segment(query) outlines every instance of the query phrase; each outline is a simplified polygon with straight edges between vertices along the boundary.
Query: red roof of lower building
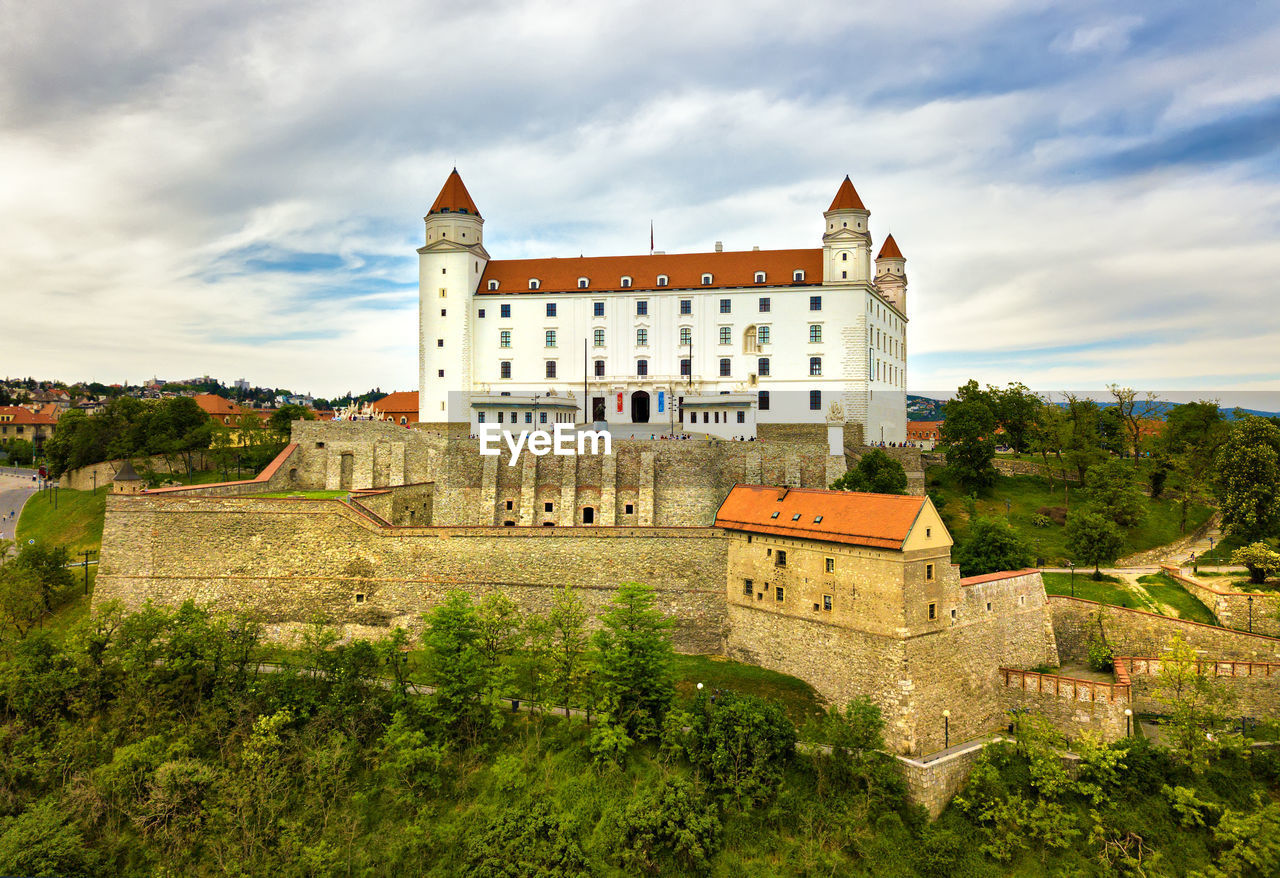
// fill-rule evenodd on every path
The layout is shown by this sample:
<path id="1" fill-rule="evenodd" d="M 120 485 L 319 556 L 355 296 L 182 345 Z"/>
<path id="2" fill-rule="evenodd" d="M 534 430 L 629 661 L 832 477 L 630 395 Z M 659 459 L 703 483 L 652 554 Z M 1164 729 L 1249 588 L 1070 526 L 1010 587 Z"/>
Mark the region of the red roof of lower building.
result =
<path id="1" fill-rule="evenodd" d="M 751 485 L 735 485 L 717 512 L 715 525 L 727 529 L 882 548 L 901 549 L 926 501 L 925 497 Z"/>
<path id="2" fill-rule="evenodd" d="M 244 412 L 240 406 L 230 400 L 214 394 L 198 394 L 192 398 L 201 409 L 211 416 L 221 418 L 229 416 L 238 416 Z"/>
<path id="3" fill-rule="evenodd" d="M 55 426 L 59 417 L 43 412 L 33 412 L 26 408 L 19 406 L 0 406 L 0 422 L 25 425 L 34 425 Z"/>
<path id="4" fill-rule="evenodd" d="M 402 392 L 393 392 L 371 403 L 371 407 L 386 414 L 407 414 L 412 413 L 416 419 L 419 409 L 419 395 L 417 391 L 404 391 Z"/>

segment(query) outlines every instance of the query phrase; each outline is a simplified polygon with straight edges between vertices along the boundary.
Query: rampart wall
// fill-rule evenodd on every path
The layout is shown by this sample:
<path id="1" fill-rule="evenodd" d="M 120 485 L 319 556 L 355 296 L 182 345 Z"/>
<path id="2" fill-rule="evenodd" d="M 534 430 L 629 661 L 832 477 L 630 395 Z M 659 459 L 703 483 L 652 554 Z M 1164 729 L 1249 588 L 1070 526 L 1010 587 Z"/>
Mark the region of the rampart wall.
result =
<path id="1" fill-rule="evenodd" d="M 1280 593 L 1253 593 L 1230 590 L 1226 583 L 1219 583 L 1208 579 L 1202 580 L 1187 574 L 1186 569 L 1165 565 L 1161 569 L 1174 579 L 1209 608 L 1224 626 L 1240 630 L 1280 637 Z"/>
<path id="2" fill-rule="evenodd" d="M 1059 663 L 1086 663 L 1088 640 L 1098 629 L 1097 614 L 1102 613 L 1102 625 L 1107 641 L 1115 655 L 1161 655 L 1166 651 L 1172 638 L 1179 633 L 1191 647 L 1207 658 L 1225 660 L 1280 661 L 1280 639 L 1149 613 L 1144 611 L 1115 607 L 1068 596 L 1050 595 L 1048 600 L 1058 647 Z"/>
<path id="3" fill-rule="evenodd" d="M 661 609 L 676 620 L 675 642 L 685 652 L 721 652 L 725 622 L 722 582 L 726 563 L 724 535 L 714 528 L 596 528 L 390 527 L 343 501 L 174 496 L 109 497 L 94 603 L 115 600 L 134 610 L 148 601 L 173 606 L 189 599 L 222 610 L 251 613 L 268 624 L 268 634 L 280 639 L 320 615 L 347 626 L 352 632 L 376 636 L 393 625 L 419 629 L 421 616 L 456 588 L 478 597 L 495 589 L 508 595 L 526 611 L 545 611 L 557 589 L 572 584 L 592 615 L 604 609 L 617 586 L 624 581 L 646 582 L 658 591 Z"/>
<path id="4" fill-rule="evenodd" d="M 120 459 L 93 464 L 63 473 L 59 478 L 59 487 L 79 491 L 99 489 L 109 486 L 122 465 L 124 461 Z M 174 455 L 167 458 L 161 454 L 148 457 L 134 457 L 134 468 L 140 473 L 144 472 L 148 467 L 155 472 L 165 474 L 186 472 L 185 462 L 181 456 Z M 204 452 L 194 452 L 193 457 L 193 467 L 199 471 L 209 468 L 209 463 Z"/>
<path id="5" fill-rule="evenodd" d="M 1132 692 L 1129 684 L 1093 681 L 1017 669 L 1000 668 L 1003 701 L 1007 710 L 1030 709 L 1046 716 L 1056 728 L 1072 739 L 1082 730 L 1097 733 L 1106 741 L 1118 740 L 1127 733 L 1125 709 L 1130 707 Z"/>
<path id="6" fill-rule="evenodd" d="M 1224 661 L 1205 660 L 1197 662 L 1196 672 L 1212 676 L 1219 685 L 1232 692 L 1235 700 L 1231 710 L 1237 716 L 1280 718 L 1280 663 L 1271 662 Z M 1137 657 L 1117 658 L 1117 668 L 1123 667 L 1126 674 L 1131 681 L 1135 708 L 1144 712 L 1165 713 L 1169 709 L 1156 699 L 1161 662 L 1159 658 Z"/>

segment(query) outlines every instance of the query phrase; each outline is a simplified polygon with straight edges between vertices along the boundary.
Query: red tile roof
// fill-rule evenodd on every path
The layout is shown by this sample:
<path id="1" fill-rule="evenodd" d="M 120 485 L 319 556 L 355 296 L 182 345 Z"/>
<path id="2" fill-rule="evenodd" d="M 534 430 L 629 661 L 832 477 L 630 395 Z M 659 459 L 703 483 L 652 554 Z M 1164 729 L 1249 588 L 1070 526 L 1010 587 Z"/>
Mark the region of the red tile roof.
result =
<path id="1" fill-rule="evenodd" d="M 886 239 L 876 259 L 885 258 L 904 258 L 891 233 Z"/>
<path id="2" fill-rule="evenodd" d="M 464 212 L 480 217 L 479 211 L 454 167 L 427 215 L 448 212 Z"/>
<path id="3" fill-rule="evenodd" d="M 718 510 L 715 525 L 728 529 L 881 548 L 901 549 L 927 498 L 916 496 L 892 495 L 751 485 L 735 485 Z"/>
<path id="4" fill-rule="evenodd" d="M 837 192 L 828 210 L 829 211 L 848 209 L 866 210 L 847 174 Z"/>
<path id="5" fill-rule="evenodd" d="M 963 578 L 959 581 L 961 586 L 969 586 L 1016 577 L 1038 573 L 1038 568 L 1025 568 L 1013 571 L 1005 571 L 982 575 Z"/>
<path id="6" fill-rule="evenodd" d="M 907 421 L 906 430 L 908 438 L 933 437 L 937 436 L 943 421 L 939 420 L 933 421 Z"/>
<path id="7" fill-rule="evenodd" d="M 0 406 L 0 421 L 7 423 L 26 425 L 36 425 L 55 426 L 58 419 L 56 415 L 47 414 L 43 412 L 37 413 L 20 406 Z"/>
<path id="8" fill-rule="evenodd" d="M 243 409 L 235 403 L 215 394 L 198 394 L 192 398 L 201 409 L 211 416 L 222 417 L 233 415 L 237 416 L 243 413 Z"/>
<path id="9" fill-rule="evenodd" d="M 415 391 L 403 391 L 401 392 L 393 392 L 371 403 L 371 407 L 388 415 L 397 414 L 412 414 L 415 422 L 419 411 L 419 393 Z"/>
<path id="10" fill-rule="evenodd" d="M 531 277 L 539 281 L 539 292 L 579 292 L 578 279 L 585 277 L 590 283 L 584 292 L 602 292 L 689 288 L 697 289 L 821 284 L 823 250 L 819 249 L 793 249 L 628 256 L 495 260 L 488 263 L 477 293 L 506 295 L 527 292 Z M 631 277 L 633 286 L 624 289 L 620 283 L 623 276 Z M 658 275 L 667 275 L 667 287 L 658 287 Z M 792 281 L 796 270 L 804 271 L 804 281 Z M 765 271 L 764 283 L 756 283 L 755 273 Z M 712 274 L 712 283 L 702 284 L 702 274 Z M 490 280 L 499 281 L 499 290 L 489 291 Z"/>

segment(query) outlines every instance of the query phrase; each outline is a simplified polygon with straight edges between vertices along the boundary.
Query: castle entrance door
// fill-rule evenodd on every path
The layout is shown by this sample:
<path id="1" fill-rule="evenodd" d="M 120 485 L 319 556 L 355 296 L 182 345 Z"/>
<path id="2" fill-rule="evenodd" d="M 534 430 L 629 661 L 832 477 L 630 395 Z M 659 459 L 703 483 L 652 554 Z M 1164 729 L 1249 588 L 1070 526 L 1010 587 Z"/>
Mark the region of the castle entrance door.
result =
<path id="1" fill-rule="evenodd" d="M 592 422 L 605 421 L 605 397 L 592 397 Z"/>
<path id="2" fill-rule="evenodd" d="M 650 397 L 648 393 L 644 391 L 637 391 L 632 393 L 631 398 L 631 419 L 633 423 L 648 423 L 650 414 Z"/>
<path id="3" fill-rule="evenodd" d="M 351 490 L 352 486 L 354 465 L 354 454 L 349 452 L 341 453 L 340 460 L 340 490 Z"/>

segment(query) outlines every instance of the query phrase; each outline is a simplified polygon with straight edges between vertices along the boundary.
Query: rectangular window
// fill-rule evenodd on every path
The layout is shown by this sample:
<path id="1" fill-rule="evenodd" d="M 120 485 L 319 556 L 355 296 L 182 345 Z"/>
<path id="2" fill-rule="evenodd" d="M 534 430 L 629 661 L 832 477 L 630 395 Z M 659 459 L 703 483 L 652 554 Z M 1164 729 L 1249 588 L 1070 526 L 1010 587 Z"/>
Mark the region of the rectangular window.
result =
<path id="1" fill-rule="evenodd" d="M 691 360 L 687 358 L 682 358 L 680 361 L 680 376 L 691 376 Z"/>
<path id="2" fill-rule="evenodd" d="M 500 304 L 500 318 L 511 318 L 511 308 L 510 304 Z"/>
<path id="3" fill-rule="evenodd" d="M 778 550 L 775 554 L 775 565 L 781 567 L 786 567 L 786 550 Z"/>
<path id="4" fill-rule="evenodd" d="M 692 313 L 691 306 L 691 299 L 680 299 L 679 313 L 682 315 L 688 315 Z"/>
<path id="5" fill-rule="evenodd" d="M 926 565 L 926 581 L 933 581 L 935 577 L 935 565 L 931 563 Z"/>
<path id="6" fill-rule="evenodd" d="M 831 611 L 833 607 L 833 600 L 832 595 L 824 594 L 822 602 L 824 611 Z"/>
<path id="7" fill-rule="evenodd" d="M 647 346 L 648 342 L 648 336 L 647 329 L 636 329 L 636 346 Z"/>
<path id="8" fill-rule="evenodd" d="M 767 297 L 761 297 L 759 300 L 759 311 L 762 313 L 770 312 L 771 308 L 771 300 Z"/>
<path id="9" fill-rule="evenodd" d="M 827 557 L 825 560 L 825 572 L 830 574 L 835 572 L 835 559 L 831 557 Z"/>
<path id="10" fill-rule="evenodd" d="M 477 415 L 477 423 L 486 423 L 486 412 L 479 412 Z"/>
<path id="11" fill-rule="evenodd" d="M 769 391 L 759 391 L 758 396 L 758 410 L 762 411 L 766 411 L 770 410 L 770 396 Z"/>
<path id="12" fill-rule="evenodd" d="M 743 579 L 743 595 L 747 597 L 752 597 L 754 593 L 753 579 Z"/>
<path id="13" fill-rule="evenodd" d="M 809 406 L 810 410 L 817 411 L 821 410 L 821 391 L 816 389 L 810 391 L 810 404 Z"/>
<path id="14" fill-rule="evenodd" d="M 644 377 L 648 375 L 648 361 L 644 359 L 637 360 L 637 376 Z"/>
<path id="15" fill-rule="evenodd" d="M 485 318 L 485 309 L 481 308 L 478 312 L 478 318 L 482 319 Z"/>
<path id="16" fill-rule="evenodd" d="M 438 339 L 437 342 L 437 347 L 442 348 L 444 347 L 444 340 L 442 339 Z"/>
<path id="17" fill-rule="evenodd" d="M 809 339 L 810 343 L 820 343 L 822 340 L 822 326 L 819 324 L 813 324 L 809 326 Z"/>
<path id="18" fill-rule="evenodd" d="M 822 376 L 822 361 L 820 357 L 811 357 L 809 361 L 809 374 L 812 376 Z"/>
<path id="19" fill-rule="evenodd" d="M 770 326 L 759 326 L 757 329 L 757 345 L 765 345 L 770 343 Z"/>
<path id="20" fill-rule="evenodd" d="M 780 586 L 775 586 L 775 602 L 784 602 L 784 587 Z"/>
<path id="21" fill-rule="evenodd" d="M 556 317 L 556 303 L 546 303 L 546 317 Z"/>
<path id="22" fill-rule="evenodd" d="M 810 296 L 809 303 L 809 311 L 822 311 L 822 297 L 819 295 Z"/>
<path id="23" fill-rule="evenodd" d="M 687 327 L 681 327 L 679 331 L 679 344 L 683 346 L 691 344 L 691 328 Z"/>
<path id="24" fill-rule="evenodd" d="M 545 347 L 552 348 L 556 347 L 556 330 L 547 330 L 545 333 Z"/>
<path id="25" fill-rule="evenodd" d="M 511 361 L 502 361 L 500 364 L 500 377 L 504 379 L 511 379 Z"/>
<path id="26" fill-rule="evenodd" d="M 524 420 L 526 424 L 532 423 L 532 412 L 524 412 Z"/>
<path id="27" fill-rule="evenodd" d="M 546 378 L 555 378 L 557 370 L 557 361 L 546 361 Z M 545 418 L 545 413 L 542 414 Z"/>
<path id="28" fill-rule="evenodd" d="M 499 411 L 497 414 L 497 420 L 499 424 L 504 423 L 505 412 Z"/>
<path id="29" fill-rule="evenodd" d="M 548 416 L 546 412 L 539 412 L 539 422 L 542 424 L 546 424 L 548 421 Z M 553 375 L 548 377 L 554 377 Z"/>
<path id="30" fill-rule="evenodd" d="M 605 345 L 605 331 L 602 329 L 595 329 L 593 333 L 593 345 L 597 347 L 601 347 Z"/>
<path id="31" fill-rule="evenodd" d="M 737 423 L 741 424 L 745 423 L 745 412 L 739 410 L 736 414 Z"/>
<path id="32" fill-rule="evenodd" d="M 928 619 L 931 621 L 937 619 L 937 612 L 935 603 L 930 603 L 928 606 Z"/>
<path id="33" fill-rule="evenodd" d="M 720 327 L 719 332 L 719 344 L 726 345 L 732 344 L 732 331 L 730 327 Z"/>
<path id="34" fill-rule="evenodd" d="M 500 330 L 500 348 L 511 348 L 511 330 Z"/>
<path id="35" fill-rule="evenodd" d="M 759 358 L 757 362 L 757 374 L 762 377 L 766 377 L 770 375 L 770 362 L 768 358 Z"/>
<path id="36" fill-rule="evenodd" d="M 603 377 L 605 374 L 605 362 L 601 360 L 596 360 L 594 363 L 594 373 L 596 377 Z"/>
<path id="37" fill-rule="evenodd" d="M 636 312 L 637 316 L 646 316 L 648 313 L 647 300 L 639 300 L 636 304 Z"/>
<path id="38" fill-rule="evenodd" d="M 719 362 L 719 374 L 723 377 L 727 377 L 731 375 L 731 360 L 728 358 L 722 358 Z"/>
<path id="39" fill-rule="evenodd" d="M 731 299 L 721 299 L 719 302 L 719 312 L 724 314 L 731 313 Z"/>
<path id="40" fill-rule="evenodd" d="M 593 316 L 598 317 L 603 317 L 605 314 L 605 306 L 604 302 L 595 302 L 593 305 Z"/>

